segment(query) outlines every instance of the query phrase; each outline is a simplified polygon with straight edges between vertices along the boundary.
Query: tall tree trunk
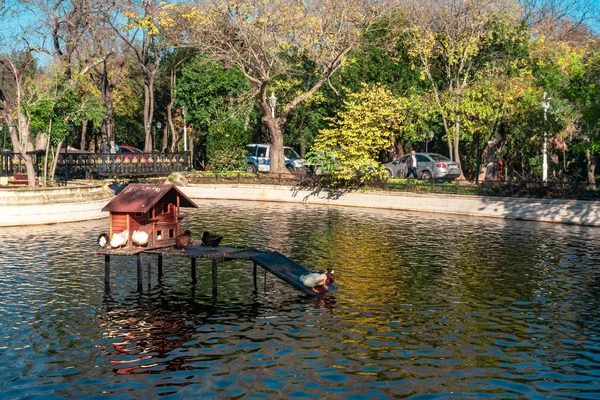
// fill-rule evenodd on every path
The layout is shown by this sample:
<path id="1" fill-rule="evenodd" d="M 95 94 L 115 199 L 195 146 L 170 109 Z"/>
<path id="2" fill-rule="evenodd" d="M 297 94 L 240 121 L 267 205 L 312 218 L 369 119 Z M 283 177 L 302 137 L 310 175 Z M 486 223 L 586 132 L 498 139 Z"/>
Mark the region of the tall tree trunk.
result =
<path id="1" fill-rule="evenodd" d="M 171 152 L 175 152 L 175 149 L 178 142 L 178 134 L 175 129 L 173 118 L 173 109 L 176 98 L 175 88 L 177 80 L 176 67 L 171 70 L 170 77 L 170 101 L 167 107 L 167 122 L 169 127 L 172 134 Z M 166 148 L 167 142 L 166 140 L 163 144 L 163 148 Z"/>
<path id="2" fill-rule="evenodd" d="M 459 146 L 460 124 L 460 115 L 457 115 L 457 118 L 455 124 L 455 135 L 453 139 L 454 139 L 454 146 L 453 150 L 454 152 L 453 157 L 453 161 L 461 163 L 460 162 Z"/>
<path id="3" fill-rule="evenodd" d="M 20 113 L 20 107 L 17 107 L 17 125 L 14 124 L 12 112 L 12 107 L 6 109 L 3 116 L 9 127 L 9 134 L 14 151 L 22 156 L 25 166 L 28 179 L 28 187 L 33 189 L 38 187 L 38 181 L 33 158 L 28 152 L 32 145 L 29 139 L 29 122 L 25 119 L 27 118 Z"/>
<path id="4" fill-rule="evenodd" d="M 81 136 L 80 147 L 81 150 L 86 150 L 87 139 L 87 135 L 88 121 L 86 118 L 83 118 L 81 122 L 82 124 Z"/>
<path id="5" fill-rule="evenodd" d="M 168 143 L 168 139 L 169 125 L 167 124 L 166 123 L 163 129 L 163 139 L 161 152 L 164 153 L 166 150 Z"/>
<path id="6" fill-rule="evenodd" d="M 45 156 L 44 163 L 43 180 L 42 187 L 46 187 L 48 175 L 48 160 L 50 145 L 50 139 L 48 139 L 46 143 Z M 48 130 L 48 138 L 50 138 L 52 127 L 53 120 L 54 119 L 50 118 Z"/>
<path id="7" fill-rule="evenodd" d="M 56 152 L 54 155 L 53 160 L 52 170 L 50 179 L 53 184 L 55 181 L 56 168 L 57 168 L 58 161 L 60 154 L 60 150 L 62 146 L 62 141 L 59 141 L 57 145 Z"/>
<path id="8" fill-rule="evenodd" d="M 145 139 L 144 152 L 152 152 L 153 148 L 152 125 L 153 120 L 154 102 L 154 82 L 155 78 L 153 72 L 147 72 L 146 77 L 144 81 L 144 121 Z"/>
<path id="9" fill-rule="evenodd" d="M 106 134 L 108 142 L 115 141 L 114 124 L 113 97 L 112 99 L 112 86 L 109 81 L 108 75 L 107 64 L 106 59 L 103 64 L 102 75 L 102 83 L 101 88 L 102 96 L 106 109 L 106 118 L 105 123 Z"/>
<path id="10" fill-rule="evenodd" d="M 32 189 L 36 188 L 38 187 L 37 176 L 34 165 L 33 158 L 29 155 L 24 155 L 23 158 L 25 162 L 25 164 L 28 180 L 28 187 Z"/>
<path id="11" fill-rule="evenodd" d="M 193 163 L 194 157 L 194 134 L 193 134 L 189 136 L 189 141 L 190 159 L 190 165 L 189 165 L 193 170 L 194 168 L 194 161 Z"/>
<path id="12" fill-rule="evenodd" d="M 486 182 L 495 182 L 498 170 L 498 161 L 500 152 L 506 136 L 505 113 L 498 125 L 498 122 L 494 128 L 494 136 L 492 140 L 488 141 L 487 157 L 486 168 Z"/>
<path id="13" fill-rule="evenodd" d="M 597 162 L 597 154 L 593 153 L 589 150 L 590 149 L 586 150 L 586 156 L 588 164 L 587 169 L 587 180 L 591 190 L 597 190 L 596 186 L 595 177 L 595 170 Z"/>
<path id="14" fill-rule="evenodd" d="M 268 115 L 263 115 L 262 121 L 268 129 L 271 137 L 269 154 L 270 164 L 270 173 L 286 173 L 288 172 L 285 166 L 284 153 L 284 143 L 282 131 L 280 123 L 280 118 L 272 118 L 270 114 Z"/>

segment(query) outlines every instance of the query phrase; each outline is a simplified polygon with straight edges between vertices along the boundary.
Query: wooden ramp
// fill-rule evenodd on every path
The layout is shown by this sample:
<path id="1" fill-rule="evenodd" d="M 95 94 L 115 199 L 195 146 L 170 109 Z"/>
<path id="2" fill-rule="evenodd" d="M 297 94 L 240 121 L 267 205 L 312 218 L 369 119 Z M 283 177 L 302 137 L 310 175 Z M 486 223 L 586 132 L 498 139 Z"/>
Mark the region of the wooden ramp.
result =
<path id="1" fill-rule="evenodd" d="M 255 263 L 285 282 L 297 289 L 309 295 L 313 296 L 317 294 L 307 287 L 303 285 L 299 278 L 302 275 L 312 273 L 301 265 L 278 252 L 267 252 L 251 256 L 250 259 Z"/>

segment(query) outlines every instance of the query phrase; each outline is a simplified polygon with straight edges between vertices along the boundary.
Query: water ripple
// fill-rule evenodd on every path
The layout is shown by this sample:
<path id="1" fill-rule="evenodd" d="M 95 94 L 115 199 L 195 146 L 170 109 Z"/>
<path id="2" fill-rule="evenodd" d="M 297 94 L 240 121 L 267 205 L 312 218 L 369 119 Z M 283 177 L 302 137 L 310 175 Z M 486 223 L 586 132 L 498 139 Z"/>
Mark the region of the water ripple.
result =
<path id="1" fill-rule="evenodd" d="M 223 234 L 225 244 L 278 250 L 312 269 L 334 267 L 337 278 L 335 291 L 324 298 L 306 298 L 270 275 L 259 292 L 253 291 L 251 263 L 239 261 L 219 265 L 219 297 L 210 296 L 210 263 L 198 261 L 199 284 L 191 286 L 188 262 L 177 258 L 165 258 L 165 275 L 159 282 L 153 260 L 150 286 L 144 269 L 144 292 L 137 292 L 135 259 L 117 258 L 112 262 L 111 292 L 104 292 L 102 258 L 95 255 L 94 235 L 107 229 L 108 221 L 26 228 L 11 228 L 0 230 L 0 315 L 4 316 L 0 328 L 0 390 L 5 398 L 79 398 L 107 396 L 118 398 L 150 397 L 181 398 L 340 398 L 348 399 L 405 398 L 595 398 L 600 380 L 600 244 L 593 228 L 409 213 L 281 204 L 204 201 L 183 220 L 196 236 L 206 229 Z"/>

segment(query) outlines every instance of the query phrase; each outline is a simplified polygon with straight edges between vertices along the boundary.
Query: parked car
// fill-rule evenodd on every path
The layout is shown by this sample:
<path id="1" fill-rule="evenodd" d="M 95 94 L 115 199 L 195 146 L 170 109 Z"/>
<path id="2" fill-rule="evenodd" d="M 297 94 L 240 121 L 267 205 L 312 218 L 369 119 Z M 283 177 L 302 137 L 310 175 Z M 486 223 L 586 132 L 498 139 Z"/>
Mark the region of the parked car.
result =
<path id="1" fill-rule="evenodd" d="M 120 154 L 130 154 L 134 153 L 141 154 L 143 153 L 143 151 L 137 148 L 131 146 L 123 145 L 118 145 L 118 148 L 117 153 Z"/>
<path id="2" fill-rule="evenodd" d="M 446 157 L 442 155 L 434 153 L 416 153 L 417 165 L 417 175 L 422 179 L 427 181 L 431 179 L 453 180 L 459 177 L 461 172 L 460 163 L 452 161 Z M 406 165 L 406 159 L 411 156 L 408 153 L 397 160 L 384 164 L 389 177 L 406 177 L 407 170 Z"/>
<path id="3" fill-rule="evenodd" d="M 246 171 L 255 173 L 256 171 L 265 172 L 270 172 L 270 144 L 248 144 L 247 147 L 248 152 L 247 155 L 247 162 Z M 296 151 L 289 147 L 284 147 L 284 160 L 286 168 L 291 172 L 295 172 L 305 170 L 305 160 L 300 157 Z"/>

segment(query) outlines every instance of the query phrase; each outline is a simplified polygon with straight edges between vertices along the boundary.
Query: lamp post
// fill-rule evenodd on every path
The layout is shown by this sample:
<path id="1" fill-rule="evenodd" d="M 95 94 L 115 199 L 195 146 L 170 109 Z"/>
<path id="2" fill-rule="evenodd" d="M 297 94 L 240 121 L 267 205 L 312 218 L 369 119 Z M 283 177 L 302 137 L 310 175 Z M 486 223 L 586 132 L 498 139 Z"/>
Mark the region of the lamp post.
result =
<path id="1" fill-rule="evenodd" d="M 6 131 L 3 130 L 4 127 L 3 124 L 0 124 L 0 132 L 3 132 L 4 136 L 3 141 L 3 151 L 7 150 L 6 149 Z"/>
<path id="2" fill-rule="evenodd" d="M 428 133 L 424 132 L 422 133 L 423 137 L 426 142 L 426 151 L 424 152 L 428 153 L 428 143 L 432 140 L 434 136 L 434 132 L 430 130 Z"/>
<path id="3" fill-rule="evenodd" d="M 271 107 L 271 112 L 272 118 L 275 118 L 275 110 L 277 98 L 272 91 L 271 94 L 269 98 L 268 98 L 270 109 Z"/>
<path id="4" fill-rule="evenodd" d="M 160 132 L 162 125 L 162 124 L 159 120 L 156 124 L 156 126 L 154 132 L 154 136 L 153 143 L 154 151 L 156 151 L 156 130 L 158 129 Z"/>
<path id="5" fill-rule="evenodd" d="M 544 111 L 544 138 L 542 154 L 543 156 L 542 174 L 543 182 L 546 183 L 547 181 L 548 172 L 547 151 L 547 131 L 546 133 L 547 127 L 547 110 L 549 109 L 550 103 L 549 104 L 550 97 L 547 96 L 547 92 L 543 93 L 542 107 Z"/>
<path id="6" fill-rule="evenodd" d="M 187 136 L 186 121 L 187 107 L 183 106 L 185 107 L 182 107 L 183 120 L 184 124 L 184 151 L 188 152 L 187 151 Z"/>

